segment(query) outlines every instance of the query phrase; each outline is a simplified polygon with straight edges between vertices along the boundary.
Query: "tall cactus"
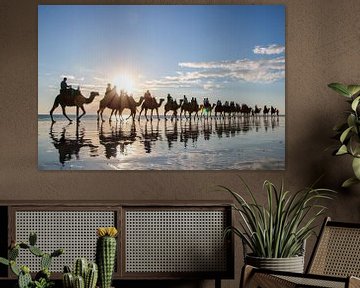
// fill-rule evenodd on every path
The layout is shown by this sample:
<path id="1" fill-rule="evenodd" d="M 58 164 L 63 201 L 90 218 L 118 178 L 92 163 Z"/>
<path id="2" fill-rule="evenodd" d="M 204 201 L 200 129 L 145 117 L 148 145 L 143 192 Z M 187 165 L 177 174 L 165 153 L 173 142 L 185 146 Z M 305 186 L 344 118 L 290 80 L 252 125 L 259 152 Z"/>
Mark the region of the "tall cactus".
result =
<path id="1" fill-rule="evenodd" d="M 89 263 L 88 268 L 87 272 L 86 270 L 85 283 L 85 287 L 88 288 L 95 288 L 96 286 L 97 281 L 98 277 L 98 267 L 96 263 Z"/>
<path id="2" fill-rule="evenodd" d="M 87 259 L 83 258 L 78 258 L 75 262 L 74 269 L 74 273 L 76 276 L 80 276 L 84 279 L 85 279 L 87 268 L 88 270 L 88 263 Z"/>
<path id="3" fill-rule="evenodd" d="M 110 288 L 111 286 L 112 276 L 114 269 L 116 254 L 116 237 L 118 232 L 115 227 L 108 227 L 104 228 L 97 228 L 97 234 L 99 238 L 97 240 L 96 255 L 96 259 L 99 271 L 99 283 L 100 288 Z"/>

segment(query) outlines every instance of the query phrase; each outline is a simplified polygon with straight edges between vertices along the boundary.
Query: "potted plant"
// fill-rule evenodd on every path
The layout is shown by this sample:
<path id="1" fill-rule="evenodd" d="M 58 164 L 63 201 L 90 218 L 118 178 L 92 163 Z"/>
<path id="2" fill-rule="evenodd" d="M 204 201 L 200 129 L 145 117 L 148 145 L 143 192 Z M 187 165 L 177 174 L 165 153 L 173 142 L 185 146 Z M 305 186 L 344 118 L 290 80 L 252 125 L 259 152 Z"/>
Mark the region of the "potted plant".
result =
<path id="1" fill-rule="evenodd" d="M 50 253 L 45 253 L 36 245 L 37 241 L 37 235 L 34 233 L 30 233 L 29 239 L 29 243 L 22 242 L 16 243 L 17 242 L 12 242 L 8 252 L 8 259 L 0 257 L 0 263 L 5 265 L 10 266 L 11 271 L 18 277 L 18 288 L 49 288 L 54 286 L 54 282 L 50 280 L 51 271 L 50 273 L 50 266 L 54 257 L 58 257 L 64 253 L 64 249 L 58 249 Z M 32 254 L 40 258 L 40 266 L 41 270 L 36 274 L 33 280 L 30 272 L 30 268 L 25 265 L 19 265 L 16 261 L 20 253 L 20 249 L 27 250 Z"/>
<path id="2" fill-rule="evenodd" d="M 253 192 L 243 180 L 246 192 L 250 197 L 252 201 L 246 201 L 245 198 L 238 193 L 226 187 L 220 186 L 227 191 L 234 197 L 236 202 L 233 206 L 240 216 L 239 227 L 232 226 L 226 229 L 226 234 L 231 232 L 240 237 L 246 250 L 250 250 L 250 253 L 244 255 L 245 263 L 256 267 L 280 271 L 303 272 L 304 264 L 304 248 L 305 242 L 314 231 L 316 225 L 315 220 L 324 213 L 326 207 L 317 203 L 320 199 L 331 199 L 331 195 L 334 191 L 326 189 L 305 188 L 295 193 L 290 193 L 290 191 L 285 191 L 283 183 L 279 189 L 272 183 L 266 179 L 263 186 L 267 194 L 267 202 L 265 206 L 260 204 L 256 199 Z"/>
<path id="3" fill-rule="evenodd" d="M 347 98 L 347 102 L 349 103 L 351 107 L 347 114 L 348 114 L 346 122 L 336 126 L 334 130 L 338 133 L 337 136 L 340 142 L 340 145 L 334 152 L 335 155 L 350 155 L 352 158 L 352 165 L 354 176 L 350 178 L 343 182 L 342 187 L 348 187 L 354 184 L 360 183 L 360 113 L 359 100 L 360 102 L 360 85 L 346 85 L 338 83 L 332 83 L 327 86 L 332 89 L 341 95 Z"/>

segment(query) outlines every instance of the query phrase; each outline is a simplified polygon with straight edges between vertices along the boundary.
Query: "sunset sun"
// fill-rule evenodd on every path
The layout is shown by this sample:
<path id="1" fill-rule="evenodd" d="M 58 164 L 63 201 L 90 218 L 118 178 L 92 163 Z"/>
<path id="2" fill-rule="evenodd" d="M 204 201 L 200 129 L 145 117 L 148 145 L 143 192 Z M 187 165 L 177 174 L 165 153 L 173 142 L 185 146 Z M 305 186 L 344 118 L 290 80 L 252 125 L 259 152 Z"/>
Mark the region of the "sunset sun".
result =
<path id="1" fill-rule="evenodd" d="M 113 85 L 116 85 L 118 91 L 124 90 L 125 91 L 129 93 L 133 93 L 134 89 L 134 82 L 132 77 L 126 74 L 119 74 L 115 76 L 113 80 Z"/>

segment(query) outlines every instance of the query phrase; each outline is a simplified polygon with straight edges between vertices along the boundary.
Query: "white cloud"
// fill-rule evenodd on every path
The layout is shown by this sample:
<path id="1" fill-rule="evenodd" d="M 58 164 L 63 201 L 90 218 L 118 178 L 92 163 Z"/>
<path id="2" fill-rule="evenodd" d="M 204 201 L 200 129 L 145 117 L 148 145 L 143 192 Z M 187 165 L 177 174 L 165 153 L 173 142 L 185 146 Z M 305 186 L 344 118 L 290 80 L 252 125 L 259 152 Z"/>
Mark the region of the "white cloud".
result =
<path id="1" fill-rule="evenodd" d="M 203 69 L 203 71 L 188 72 L 185 74 L 189 80 L 193 76 L 197 79 L 203 79 L 226 78 L 225 81 L 229 79 L 237 79 L 254 83 L 271 83 L 285 77 L 285 57 L 279 57 L 272 59 L 266 59 L 254 60 L 244 59 L 228 61 L 195 62 L 185 62 L 179 63 L 179 66 L 184 68 Z"/>
<path id="2" fill-rule="evenodd" d="M 203 86 L 203 89 L 206 90 L 211 91 L 215 89 L 220 89 L 221 87 L 221 85 L 220 84 L 216 84 L 210 81 L 206 82 Z"/>
<path id="3" fill-rule="evenodd" d="M 285 47 L 281 45 L 276 44 L 272 44 L 264 47 L 259 46 L 255 46 L 255 47 L 253 50 L 254 53 L 257 54 L 267 55 L 280 54 L 285 52 Z"/>

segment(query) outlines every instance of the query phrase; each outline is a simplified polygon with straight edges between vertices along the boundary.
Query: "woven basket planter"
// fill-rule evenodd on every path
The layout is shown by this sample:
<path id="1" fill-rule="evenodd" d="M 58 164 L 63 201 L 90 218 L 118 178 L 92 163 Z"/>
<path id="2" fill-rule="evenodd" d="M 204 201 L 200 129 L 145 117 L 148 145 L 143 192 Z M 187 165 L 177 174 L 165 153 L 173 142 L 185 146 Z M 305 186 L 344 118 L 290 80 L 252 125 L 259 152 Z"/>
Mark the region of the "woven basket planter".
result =
<path id="1" fill-rule="evenodd" d="M 273 270 L 278 271 L 282 271 L 302 273 L 304 272 L 304 256 L 298 256 L 286 258 L 269 258 L 255 257 L 250 255 L 246 255 L 245 259 L 245 263 L 252 266 L 259 268 Z"/>

